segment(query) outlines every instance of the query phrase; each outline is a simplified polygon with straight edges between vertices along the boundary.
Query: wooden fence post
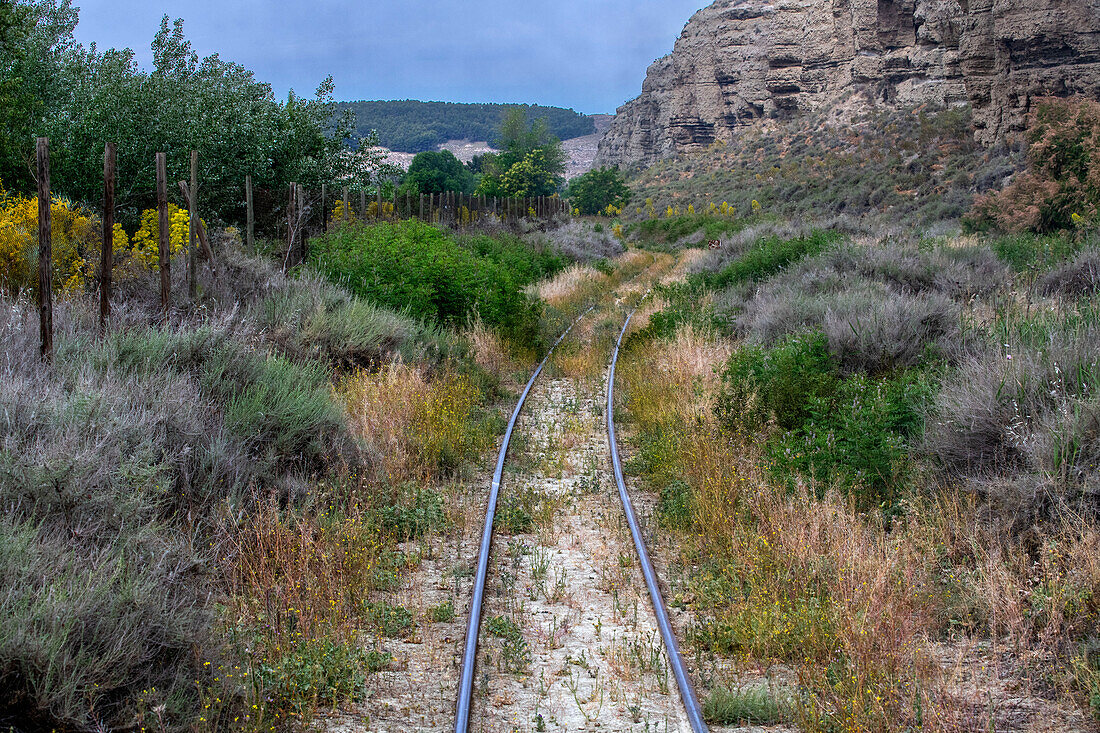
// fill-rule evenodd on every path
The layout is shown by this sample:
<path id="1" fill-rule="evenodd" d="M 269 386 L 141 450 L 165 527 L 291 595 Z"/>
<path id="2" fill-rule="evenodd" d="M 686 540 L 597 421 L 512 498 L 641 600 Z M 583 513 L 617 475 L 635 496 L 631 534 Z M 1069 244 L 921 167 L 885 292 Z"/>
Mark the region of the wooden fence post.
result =
<path id="1" fill-rule="evenodd" d="M 250 174 L 248 174 L 245 181 L 246 195 L 246 242 L 249 252 L 253 252 L 255 243 L 254 238 L 255 232 L 254 209 L 252 178 Z"/>
<path id="2" fill-rule="evenodd" d="M 290 259 L 292 255 L 293 249 L 295 229 L 295 207 L 297 198 L 296 191 L 297 184 L 290 182 L 288 193 L 287 224 L 287 251 L 284 260 L 283 269 L 285 273 L 290 267 Z"/>
<path id="3" fill-rule="evenodd" d="M 419 218 L 422 222 L 424 219 L 424 194 L 420 192 L 419 211 Z"/>
<path id="4" fill-rule="evenodd" d="M 361 187 L 360 192 L 360 210 L 359 215 L 361 220 L 365 223 L 367 214 L 366 193 L 366 189 Z"/>
<path id="5" fill-rule="evenodd" d="M 37 141 L 37 151 L 39 247 L 39 274 L 40 354 L 42 359 L 48 363 L 52 362 L 53 356 L 52 272 L 52 220 L 48 137 L 39 137 Z"/>
<path id="6" fill-rule="evenodd" d="M 350 221 L 350 213 L 349 208 L 350 204 L 349 191 L 349 186 L 344 186 L 342 191 L 343 213 L 343 219 L 345 222 Z M 359 215 L 363 215 L 361 211 Z"/>
<path id="7" fill-rule="evenodd" d="M 209 242 L 206 230 L 200 218 L 196 222 L 196 233 L 199 245 L 202 250 L 204 256 L 210 263 L 213 268 L 213 254 Z M 187 182 L 179 180 L 178 185 L 184 202 L 184 206 L 190 211 L 192 207 L 192 198 L 189 192 Z"/>
<path id="8" fill-rule="evenodd" d="M 117 148 L 115 143 L 107 143 L 105 147 L 104 158 L 103 238 L 101 252 L 100 283 L 100 309 L 99 326 L 101 335 L 105 333 L 109 317 L 113 270 L 113 241 L 116 176 Z"/>
<path id="9" fill-rule="evenodd" d="M 158 152 L 156 158 L 159 245 L 158 249 L 161 286 L 161 307 L 165 323 L 168 319 L 171 297 L 170 248 L 170 228 L 167 195 L 167 182 L 166 153 Z"/>
<path id="10" fill-rule="evenodd" d="M 383 217 L 382 194 L 382 188 L 380 184 L 377 186 L 376 201 L 376 220 L 381 221 Z"/>
<path id="11" fill-rule="evenodd" d="M 198 215 L 198 185 L 197 181 L 198 175 L 198 151 L 191 151 L 190 164 L 190 182 L 188 207 L 189 211 L 189 236 L 188 259 L 188 296 L 193 299 L 197 298 L 197 271 L 198 259 L 197 255 L 198 243 L 197 229 L 199 220 Z"/>
<path id="12" fill-rule="evenodd" d="M 296 210 L 300 225 L 298 228 L 298 258 L 295 264 L 299 265 L 305 262 L 307 254 L 308 241 L 307 216 L 307 208 L 306 201 L 307 191 L 302 185 L 296 186 L 297 199 Z"/>
<path id="13" fill-rule="evenodd" d="M 321 200 L 322 232 L 327 232 L 328 228 L 328 220 L 326 212 L 327 196 L 327 184 L 323 183 L 321 190 Z"/>

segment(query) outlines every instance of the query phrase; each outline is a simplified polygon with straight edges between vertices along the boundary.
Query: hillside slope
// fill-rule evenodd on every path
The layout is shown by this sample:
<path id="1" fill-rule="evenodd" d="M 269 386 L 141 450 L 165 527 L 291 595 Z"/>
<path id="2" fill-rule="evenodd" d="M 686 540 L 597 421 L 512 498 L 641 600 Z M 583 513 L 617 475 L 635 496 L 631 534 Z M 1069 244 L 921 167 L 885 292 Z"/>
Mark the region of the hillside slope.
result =
<path id="1" fill-rule="evenodd" d="M 545 119 L 550 133 L 563 140 L 589 135 L 595 132 L 595 124 L 591 118 L 571 109 L 533 105 L 485 104 L 466 104 L 443 102 L 405 101 L 367 101 L 341 102 L 336 105 L 336 114 L 340 115 L 349 109 L 356 115 L 358 134 L 365 137 L 372 131 L 378 132 L 380 145 L 396 152 L 414 153 L 437 149 L 447 141 L 456 140 L 485 141 L 493 142 L 498 138 L 501 124 L 507 110 L 517 106 L 525 109 L 529 120 Z"/>

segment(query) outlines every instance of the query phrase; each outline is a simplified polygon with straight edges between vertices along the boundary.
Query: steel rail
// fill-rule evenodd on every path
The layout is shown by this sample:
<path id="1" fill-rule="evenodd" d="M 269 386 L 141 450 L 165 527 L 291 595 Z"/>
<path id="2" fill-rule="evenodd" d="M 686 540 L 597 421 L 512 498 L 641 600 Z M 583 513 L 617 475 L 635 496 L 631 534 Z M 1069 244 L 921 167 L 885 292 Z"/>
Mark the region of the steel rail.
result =
<path id="1" fill-rule="evenodd" d="M 492 533 L 496 507 L 503 474 L 504 465 L 512 434 L 524 404 L 535 382 L 556 349 L 579 321 L 597 307 L 594 305 L 574 320 L 551 347 L 531 377 L 519 399 L 508 425 L 500 451 L 491 487 L 484 526 L 467 630 L 461 677 L 456 710 L 455 733 L 467 733 L 471 708 L 474 677 L 483 600 L 492 540 Z"/>
<path id="2" fill-rule="evenodd" d="M 671 627 L 661 591 L 624 481 L 614 422 L 614 388 L 616 367 L 621 344 L 636 309 L 628 315 L 613 352 L 607 384 L 606 421 L 614 474 L 619 493 L 634 542 L 659 628 L 693 733 L 707 733 L 708 729 L 703 717 L 691 683 L 684 668 L 676 639 Z"/>

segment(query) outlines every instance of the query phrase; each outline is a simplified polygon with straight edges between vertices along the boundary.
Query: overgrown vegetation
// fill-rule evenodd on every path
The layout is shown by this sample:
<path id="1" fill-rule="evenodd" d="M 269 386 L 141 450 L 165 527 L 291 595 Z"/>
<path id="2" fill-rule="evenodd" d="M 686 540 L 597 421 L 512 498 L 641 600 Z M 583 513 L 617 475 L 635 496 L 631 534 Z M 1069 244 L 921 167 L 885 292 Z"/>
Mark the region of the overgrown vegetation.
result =
<path id="1" fill-rule="evenodd" d="M 627 181 L 635 193 L 634 202 L 649 201 L 648 207 L 635 203 L 625 211 L 634 220 L 664 216 L 668 208 L 705 212 L 712 203 L 727 202 L 737 216 L 746 217 L 758 210 L 794 220 L 804 217 L 820 220 L 832 216 L 858 217 L 870 216 L 889 224 L 902 221 L 931 226 L 958 219 L 969 211 L 975 196 L 1002 187 L 1004 180 L 1022 166 L 1022 151 L 1004 146 L 984 149 L 974 141 L 968 108 L 935 111 L 924 108 L 872 118 L 841 127 L 806 116 L 776 126 L 748 130 L 732 145 L 715 144 L 706 151 L 660 162 L 648 170 L 637 172 Z"/>
<path id="2" fill-rule="evenodd" d="M 539 317 L 537 306 L 521 289 L 526 285 L 557 272 L 565 263 L 553 251 L 533 249 L 512 235 L 472 236 L 458 240 L 439 229 L 415 220 L 391 224 L 386 223 L 369 226 L 346 225 L 312 242 L 309 262 L 331 280 L 371 302 L 410 313 L 414 317 L 452 326 L 465 324 L 476 316 L 523 344 L 536 337 Z"/>
<path id="3" fill-rule="evenodd" d="M 190 176 L 186 151 L 199 150 L 200 208 L 205 215 L 224 220 L 239 219 L 242 181 L 250 174 L 257 189 L 282 187 L 293 180 L 313 188 L 336 181 L 355 182 L 383 171 L 381 158 L 369 140 L 357 140 L 350 117 L 331 127 L 334 111 L 332 78 L 321 81 L 312 99 L 290 95 L 284 103 L 275 99 L 270 85 L 256 80 L 252 72 L 215 54 L 200 60 L 184 35 L 182 19 L 170 23 L 166 15 L 151 43 L 153 70 L 139 68 L 133 50 L 84 47 L 73 39 L 79 12 L 68 0 L 18 0 L 2 4 L 12 40 L 0 57 L 0 85 L 6 124 L 0 140 L 0 180 L 14 192 L 29 193 L 35 188 L 27 161 L 33 159 L 35 137 L 48 136 L 51 142 L 52 179 L 56 193 L 81 203 L 101 201 L 104 143 L 118 143 L 118 195 L 119 220 L 134 228 L 141 211 L 155 205 L 154 153 L 167 151 L 169 181 L 185 180 Z M 347 150 L 346 141 L 355 137 L 356 151 Z"/>
<path id="4" fill-rule="evenodd" d="M 1097 216 L 1100 205 L 1100 103 L 1092 100 L 1048 98 L 1036 100 L 1028 129 L 1028 170 L 1018 175 L 1005 190 L 990 193 L 975 200 L 972 214 L 966 221 L 971 228 L 985 230 L 993 227 L 1010 232 L 1045 232 L 1073 228 Z"/>
<path id="5" fill-rule="evenodd" d="M 1089 554 L 1100 539 L 1094 488 L 1099 482 L 1096 235 L 1090 221 L 1070 221 L 1059 232 L 939 236 L 832 225 L 827 245 L 794 246 L 818 235 L 780 222 L 756 222 L 725 238 L 722 250 L 696 255 L 686 283 L 664 287 L 628 342 L 622 366 L 626 411 L 634 427 L 632 469 L 657 495 L 656 522 L 674 537 L 685 579 L 676 597 L 694 612 L 688 643 L 713 694 L 706 707 L 713 722 L 744 723 L 767 706 L 772 680 L 751 682 L 760 669 L 781 669 L 798 683 L 788 700 L 790 720 L 803 730 L 950 730 L 1051 725 L 1088 730 L 1076 707 L 1095 717 L 1098 685 L 1094 647 L 1100 574 Z M 998 673 L 1039 701 L 1023 718 L 1006 723 L 1016 701 L 987 677 L 993 654 L 973 649 L 1012 649 L 1013 660 Z M 960 686 L 959 671 L 985 681 Z M 686 218 L 673 216 L 649 227 L 669 227 Z"/>
<path id="6" fill-rule="evenodd" d="M 167 730 L 288 729 L 308 722 L 319 710 L 361 697 L 368 677 L 390 663 L 385 649 L 362 644 L 364 632 L 397 637 L 413 632 L 413 619 L 386 596 L 407 566 L 395 543 L 446 530 L 449 521 L 437 487 L 478 460 L 502 426 L 491 402 L 506 371 L 514 368 L 497 332 L 477 323 L 466 336 L 362 300 L 308 272 L 288 280 L 269 263 L 241 254 L 230 237 L 218 235 L 219 273 L 204 271 L 200 302 L 183 301 L 168 328 L 147 326 L 157 308 L 153 273 L 137 270 L 117 302 L 109 335 L 96 339 L 92 305 L 79 291 L 57 305 L 57 358 L 48 370 L 37 359 L 37 319 L 22 300 L 10 301 L 4 312 L 4 420 L 0 428 L 0 491 L 11 510 L 4 516 L 0 573 L 7 589 L 0 628 L 0 717 L 22 727 L 82 729 L 137 724 Z M 525 250 L 519 240 L 470 239 L 454 246 L 486 268 L 493 262 L 521 283 L 559 265 L 547 251 Z M 434 243 L 446 238 L 421 232 Z"/>

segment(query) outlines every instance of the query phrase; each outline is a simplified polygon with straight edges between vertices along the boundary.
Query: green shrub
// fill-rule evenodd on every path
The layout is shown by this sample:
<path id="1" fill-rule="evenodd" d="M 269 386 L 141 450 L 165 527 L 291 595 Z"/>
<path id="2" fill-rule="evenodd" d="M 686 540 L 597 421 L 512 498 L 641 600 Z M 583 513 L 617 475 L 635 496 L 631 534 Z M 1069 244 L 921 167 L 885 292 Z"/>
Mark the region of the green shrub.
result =
<path id="1" fill-rule="evenodd" d="M 406 488 L 398 500 L 381 508 L 380 512 L 382 525 L 386 530 L 405 540 L 415 539 L 430 531 L 436 530 L 445 526 L 447 521 L 441 495 L 432 489 L 416 487 L 411 491 Z"/>
<path id="2" fill-rule="evenodd" d="M 303 638 L 281 655 L 253 669 L 257 684 L 263 689 L 270 712 L 281 711 L 297 716 L 309 714 L 318 706 L 334 706 L 343 701 L 357 699 L 363 693 L 367 674 L 380 668 L 376 652 L 369 652 L 360 645 L 337 642 L 327 639 L 309 639 Z"/>
<path id="3" fill-rule="evenodd" d="M 692 520 L 693 500 L 690 486 L 682 481 L 673 481 L 665 486 L 660 493 L 656 513 L 659 525 L 663 528 L 678 529 L 683 529 L 689 526 Z"/>
<path id="4" fill-rule="evenodd" d="M 643 244 L 672 245 L 689 238 L 698 237 L 696 244 L 705 244 L 709 240 L 720 239 L 725 236 L 739 232 L 746 227 L 750 220 L 740 220 L 726 216 L 703 213 L 681 215 L 663 219 L 650 219 L 641 221 L 631 227 L 630 232 Z"/>
<path id="5" fill-rule="evenodd" d="M 520 341 L 529 342 L 537 338 L 539 306 L 522 292 L 522 287 L 560 268 L 562 262 L 544 251 L 528 250 L 518 240 L 471 237 L 460 244 L 437 228 L 414 220 L 399 223 L 341 227 L 310 243 L 310 264 L 332 281 L 374 303 L 406 312 L 415 318 L 430 319 L 440 324 L 461 326 L 476 315 L 487 324 Z"/>
<path id="6" fill-rule="evenodd" d="M 863 509 L 892 502 L 903 478 L 909 439 L 920 435 L 923 425 L 923 409 L 932 389 L 924 375 L 914 370 L 893 375 L 874 379 L 860 372 L 843 378 L 829 350 L 825 336 L 819 333 L 792 337 L 773 348 L 746 347 L 733 354 L 723 375 L 724 385 L 718 408 L 722 420 L 729 429 L 751 432 L 772 421 L 779 429 L 766 439 L 765 449 L 776 477 L 786 482 L 794 475 L 816 480 L 818 486 L 839 486 L 848 490 Z"/>
<path id="7" fill-rule="evenodd" d="M 827 340 L 823 334 L 792 337 L 774 348 L 746 347 L 739 350 L 730 358 L 723 375 L 724 389 L 719 404 L 719 411 L 727 425 L 754 429 L 772 420 L 783 430 L 794 430 L 810 418 L 813 401 L 829 401 L 836 392 L 839 379 L 837 367 L 829 351 Z"/>
<path id="8" fill-rule="evenodd" d="M 365 603 L 366 621 L 376 628 L 385 637 L 394 638 L 406 636 L 412 633 L 415 629 L 415 624 L 412 612 L 403 606 L 390 604 L 383 601 L 376 603 Z"/>
<path id="9" fill-rule="evenodd" d="M 439 327 L 352 296 L 345 290 L 314 276 L 288 281 L 285 287 L 266 296 L 249 312 L 267 339 L 272 342 L 286 355 L 296 360 L 320 358 L 339 368 L 372 368 L 398 354 L 408 363 L 417 362 L 437 363 L 453 352 L 453 347 L 444 331 Z"/>
<path id="10" fill-rule="evenodd" d="M 920 374 L 909 373 L 890 378 L 872 379 L 860 373 L 840 381 L 831 398 L 812 397 L 808 399 L 809 417 L 802 425 L 770 441 L 767 448 L 776 478 L 785 479 L 793 474 L 815 479 L 819 486 L 840 486 L 855 498 L 859 508 L 889 507 L 895 502 L 906 475 L 909 455 L 909 439 L 919 436 L 923 427 L 922 410 L 932 391 Z"/>
<path id="11" fill-rule="evenodd" d="M 261 362 L 255 380 L 246 386 L 241 394 L 230 399 L 226 406 L 226 427 L 273 463 L 286 462 L 313 467 L 322 466 L 332 450 L 333 441 L 345 428 L 343 415 L 332 399 L 327 371 L 317 364 L 295 364 L 281 357 L 272 356 Z"/>
<path id="12" fill-rule="evenodd" d="M 819 254 L 842 239 L 841 233 L 830 230 L 815 230 L 808 235 L 787 239 L 770 237 L 759 240 L 756 244 L 738 259 L 716 274 L 707 274 L 702 276 L 702 280 L 712 289 L 722 289 L 748 281 L 761 281 L 777 273 L 785 267 L 793 263 Z"/>
<path id="13" fill-rule="evenodd" d="M 428 617 L 431 622 L 436 623 L 444 623 L 452 621 L 455 617 L 455 612 L 453 600 L 449 600 L 428 609 Z"/>
<path id="14" fill-rule="evenodd" d="M 1075 256 L 1083 246 L 1072 233 L 1063 232 L 1051 234 L 1037 234 L 1023 233 L 1006 235 L 992 239 L 991 246 L 998 256 L 1018 272 L 1034 271 L 1047 272 Z"/>

